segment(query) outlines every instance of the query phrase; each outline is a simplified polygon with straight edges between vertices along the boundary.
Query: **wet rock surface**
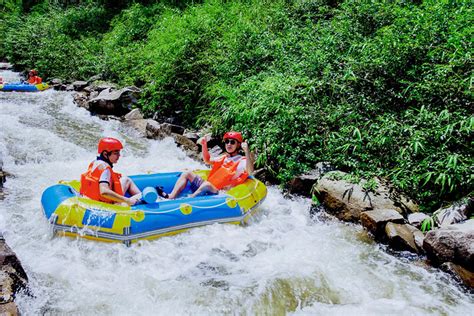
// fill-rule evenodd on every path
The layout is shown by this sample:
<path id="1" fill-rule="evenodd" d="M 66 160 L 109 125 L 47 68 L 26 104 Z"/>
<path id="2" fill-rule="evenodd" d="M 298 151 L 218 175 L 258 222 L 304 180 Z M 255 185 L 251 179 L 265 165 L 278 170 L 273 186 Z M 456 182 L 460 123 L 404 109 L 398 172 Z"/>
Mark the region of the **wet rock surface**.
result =
<path id="1" fill-rule="evenodd" d="M 474 271 L 474 220 L 472 219 L 462 223 L 450 225 L 449 226 L 428 232 L 424 240 L 423 247 L 427 254 L 428 258 L 436 264 L 441 264 L 445 262 L 451 262 L 459 265 L 471 271 Z"/>
<path id="2" fill-rule="evenodd" d="M 418 211 L 418 205 L 386 184 L 378 181 L 377 188 L 372 192 L 363 188 L 367 181 L 362 179 L 359 184 L 355 184 L 343 179 L 346 174 L 339 171 L 336 177 L 334 173 L 330 173 L 322 177 L 315 186 L 314 192 L 317 197 L 326 207 L 328 211 L 340 219 L 346 221 L 358 222 L 360 218 L 360 214 L 365 211 L 381 209 L 390 209 L 395 210 L 401 214 L 404 215 Z"/>
<path id="3" fill-rule="evenodd" d="M 1 234 L 0 235 L 0 315 L 16 315 L 18 312 L 14 300 L 17 293 L 22 290 L 26 289 L 28 278 L 16 255 L 6 243 Z"/>

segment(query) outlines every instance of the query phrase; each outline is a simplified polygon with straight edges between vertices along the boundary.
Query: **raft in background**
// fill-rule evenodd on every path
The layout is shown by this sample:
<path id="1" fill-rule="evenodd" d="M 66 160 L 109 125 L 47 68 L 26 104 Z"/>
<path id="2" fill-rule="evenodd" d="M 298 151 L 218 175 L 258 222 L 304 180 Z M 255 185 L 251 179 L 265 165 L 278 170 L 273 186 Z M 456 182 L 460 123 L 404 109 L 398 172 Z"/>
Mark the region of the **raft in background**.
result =
<path id="1" fill-rule="evenodd" d="M 19 83 L 7 83 L 5 84 L 0 84 L 0 91 L 11 92 L 11 91 L 26 92 L 34 92 L 43 91 L 49 88 L 49 85 L 46 83 L 35 84 Z"/>
<path id="2" fill-rule="evenodd" d="M 172 200 L 163 199 L 151 204 L 142 204 L 131 206 L 122 206 L 100 202 L 83 197 L 79 194 L 80 186 L 80 181 L 61 182 L 46 189 L 43 193 L 41 201 L 45 215 L 52 225 L 54 233 L 72 237 L 80 237 L 99 241 L 122 242 L 128 245 L 139 240 L 149 240 L 182 232 L 190 228 L 217 223 L 246 224 L 266 197 L 267 191 L 265 184 L 250 176 L 244 183 L 233 188 L 222 194 L 201 196 L 194 198 L 184 197 L 191 192 L 189 182 L 182 194 L 183 198 Z M 165 192 L 170 192 L 182 172 L 129 176 L 141 190 L 147 187 L 163 186 Z M 205 179 L 209 171 L 204 169 L 196 172 Z"/>

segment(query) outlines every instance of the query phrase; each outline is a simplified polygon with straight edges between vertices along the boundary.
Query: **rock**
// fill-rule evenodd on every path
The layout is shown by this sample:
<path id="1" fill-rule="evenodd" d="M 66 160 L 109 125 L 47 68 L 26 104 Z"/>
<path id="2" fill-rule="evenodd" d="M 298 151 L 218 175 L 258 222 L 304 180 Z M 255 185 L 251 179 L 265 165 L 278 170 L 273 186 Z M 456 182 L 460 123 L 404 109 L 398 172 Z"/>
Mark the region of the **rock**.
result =
<path id="1" fill-rule="evenodd" d="M 27 276 L 19 261 L 14 252 L 10 249 L 1 235 L 0 236 L 0 304 L 4 304 L 12 302 L 14 300 L 16 293 L 25 288 L 27 284 Z"/>
<path id="2" fill-rule="evenodd" d="M 144 117 L 140 110 L 141 109 L 135 108 L 137 109 L 134 109 L 125 115 L 124 118 L 126 120 L 140 120 L 144 119 Z"/>
<path id="3" fill-rule="evenodd" d="M 472 219 L 460 224 L 455 224 L 432 231 L 427 233 L 423 243 L 423 247 L 427 254 L 428 258 L 436 264 L 441 264 L 445 262 L 451 262 L 462 266 L 470 270 L 474 270 L 474 220 Z"/>
<path id="4" fill-rule="evenodd" d="M 117 87 L 113 84 L 103 83 L 105 84 L 93 85 L 92 87 L 95 91 L 100 92 L 105 91 L 103 90 L 108 90 L 109 92 L 115 89 Z"/>
<path id="5" fill-rule="evenodd" d="M 147 138 L 154 139 L 160 139 L 164 137 L 161 133 L 160 126 L 160 125 L 157 121 L 153 120 L 151 120 L 147 122 L 146 130 Z"/>
<path id="6" fill-rule="evenodd" d="M 396 210 L 388 209 L 378 209 L 380 210 L 368 211 L 362 212 L 360 216 L 361 223 L 369 232 L 373 234 L 376 239 L 383 239 L 384 235 L 385 227 L 388 222 L 400 223 L 404 223 L 404 218 Z"/>
<path id="7" fill-rule="evenodd" d="M 55 78 L 56 79 L 52 79 L 50 83 L 52 83 L 50 84 L 54 86 L 58 85 L 62 85 L 62 83 L 63 83 L 61 79 Z"/>
<path id="8" fill-rule="evenodd" d="M 147 135 L 147 125 L 153 120 L 149 119 L 133 119 L 135 120 L 130 120 L 123 122 L 128 126 L 130 126 L 134 128 L 139 132 L 142 137 L 146 137 Z"/>
<path id="9" fill-rule="evenodd" d="M 96 114 L 122 116 L 129 112 L 133 105 L 137 103 L 137 99 L 139 95 L 139 89 L 135 87 L 127 87 L 120 90 L 111 91 L 106 89 L 101 91 L 98 96 L 88 101 L 89 109 L 92 112 Z"/>
<path id="10" fill-rule="evenodd" d="M 3 70 L 9 70 L 13 69 L 13 67 L 10 63 L 6 62 L 0 62 L 0 69 Z"/>
<path id="11" fill-rule="evenodd" d="M 61 85 L 54 85 L 53 88 L 54 90 L 59 91 L 67 91 L 68 86 L 64 84 L 59 84 Z M 71 89 L 70 91 L 72 91 Z"/>
<path id="12" fill-rule="evenodd" d="M 91 82 L 97 81 L 103 79 L 103 75 L 102 74 L 98 74 L 96 75 L 95 75 L 89 78 L 89 79 L 86 81 L 90 83 Z"/>
<path id="13" fill-rule="evenodd" d="M 428 215 L 424 213 L 418 212 L 419 213 L 415 213 L 409 214 L 407 219 L 409 224 L 411 225 L 419 228 L 420 227 L 422 222 L 427 218 L 429 218 L 429 216 Z"/>
<path id="14" fill-rule="evenodd" d="M 445 227 L 449 225 L 461 222 L 467 219 L 468 211 L 468 203 L 456 202 L 458 203 L 454 203 L 449 207 L 444 209 L 440 209 L 435 212 L 435 220 L 439 227 Z"/>
<path id="15" fill-rule="evenodd" d="M 415 253 L 419 253 L 420 251 L 415 242 L 414 233 L 419 230 L 413 226 L 404 224 L 387 223 L 386 228 L 385 226 L 385 231 L 387 235 L 390 247 L 394 249 L 403 251 L 407 250 Z"/>
<path id="16" fill-rule="evenodd" d="M 199 153 L 199 149 L 197 145 L 186 137 L 182 135 L 173 133 L 172 136 L 175 140 L 176 144 L 184 150 L 188 156 L 195 160 L 200 161 L 201 161 L 201 159 Z"/>
<path id="17" fill-rule="evenodd" d="M 179 126 L 166 123 L 160 124 L 157 122 L 153 120 L 153 122 L 150 122 L 147 126 L 147 136 L 148 138 L 157 139 L 161 139 L 168 136 L 172 136 L 172 134 L 177 134 L 182 135 L 184 131 L 184 127 Z"/>
<path id="18" fill-rule="evenodd" d="M 413 231 L 413 235 L 415 243 L 419 251 L 419 253 L 424 253 L 423 244 L 425 237 L 424 233 L 418 229 L 417 229 Z"/>
<path id="19" fill-rule="evenodd" d="M 94 91 L 95 91 L 93 87 L 89 85 L 85 87 L 83 89 L 81 89 L 89 95 Z"/>
<path id="20" fill-rule="evenodd" d="M 181 135 L 184 133 L 185 129 L 184 127 L 177 125 L 167 123 L 163 123 L 162 125 L 161 123 L 161 128 L 167 135 L 171 135 L 173 133 Z"/>
<path id="21" fill-rule="evenodd" d="M 308 172 L 302 175 L 298 176 L 289 181 L 288 187 L 289 193 L 294 194 L 302 195 L 303 196 L 310 197 L 312 192 L 313 185 L 325 174 L 330 171 L 333 171 L 334 169 L 329 163 L 325 162 L 320 162 L 316 164 L 315 168 Z"/>
<path id="22" fill-rule="evenodd" d="M 81 91 L 89 84 L 85 81 L 76 81 L 72 83 L 73 89 L 76 91 Z"/>
<path id="23" fill-rule="evenodd" d="M 14 302 L 10 302 L 5 304 L 0 304 L 0 315 L 5 316 L 15 316 L 19 315 L 19 313 L 15 303 Z"/>
<path id="24" fill-rule="evenodd" d="M 221 147 L 216 145 L 217 146 L 215 146 L 210 149 L 209 148 L 209 152 L 211 156 L 211 157 L 215 157 L 220 155 L 224 152 L 223 151 Z"/>
<path id="25" fill-rule="evenodd" d="M 365 190 L 363 187 L 368 181 L 362 179 L 359 184 L 354 184 L 342 179 L 346 173 L 338 172 L 336 173 L 332 172 L 325 175 L 318 181 L 313 190 L 318 200 L 324 204 L 328 212 L 345 221 L 358 221 L 361 213 L 365 211 L 380 209 L 392 209 L 404 215 L 414 212 L 418 212 L 418 206 L 407 198 L 397 192 L 387 184 L 377 180 L 377 187 L 374 192 Z"/>
<path id="26" fill-rule="evenodd" d="M 74 91 L 74 86 L 71 84 L 67 85 L 66 86 L 65 91 Z"/>
<path id="27" fill-rule="evenodd" d="M 474 272 L 468 270 L 462 267 L 451 262 L 446 262 L 441 265 L 440 268 L 441 269 L 446 272 L 453 276 L 457 281 L 463 284 L 467 287 L 473 289 L 474 289 Z"/>
<path id="28" fill-rule="evenodd" d="M 198 134 L 197 133 L 189 132 L 188 132 L 183 135 L 184 136 L 195 143 L 196 143 L 199 138 L 200 138 Z"/>
<path id="29" fill-rule="evenodd" d="M 82 107 L 88 109 L 88 98 L 86 93 L 84 92 L 78 92 L 73 94 L 73 99 L 76 104 L 80 107 Z"/>

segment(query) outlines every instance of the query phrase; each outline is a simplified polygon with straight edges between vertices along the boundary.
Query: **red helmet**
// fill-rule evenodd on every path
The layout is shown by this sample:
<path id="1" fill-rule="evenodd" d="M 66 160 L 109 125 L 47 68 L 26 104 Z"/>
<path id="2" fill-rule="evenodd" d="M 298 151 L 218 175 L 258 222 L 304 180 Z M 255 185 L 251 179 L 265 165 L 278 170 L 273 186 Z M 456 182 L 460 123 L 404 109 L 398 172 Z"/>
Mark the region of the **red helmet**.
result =
<path id="1" fill-rule="evenodd" d="M 100 155 L 103 151 L 107 151 L 109 152 L 123 149 L 123 146 L 121 142 L 117 139 L 109 137 L 101 138 L 98 144 L 98 152 Z"/>
<path id="2" fill-rule="evenodd" d="M 241 143 L 243 142 L 243 138 L 241 133 L 239 132 L 231 131 L 224 134 L 223 140 L 230 139 L 234 139 Z"/>
<path id="3" fill-rule="evenodd" d="M 38 73 L 36 69 L 31 69 L 30 72 L 32 75 L 38 75 Z"/>

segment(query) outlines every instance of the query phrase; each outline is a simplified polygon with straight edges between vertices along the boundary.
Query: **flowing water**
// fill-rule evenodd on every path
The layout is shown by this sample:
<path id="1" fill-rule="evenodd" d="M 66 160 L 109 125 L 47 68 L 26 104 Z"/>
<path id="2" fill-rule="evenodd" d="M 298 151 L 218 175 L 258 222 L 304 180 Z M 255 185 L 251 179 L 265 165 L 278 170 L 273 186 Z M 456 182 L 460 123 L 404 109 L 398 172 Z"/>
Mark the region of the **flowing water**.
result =
<path id="1" fill-rule="evenodd" d="M 233 314 L 376 315 L 472 315 L 474 308 L 473 296 L 462 291 L 442 273 L 388 254 L 377 244 L 371 241 L 360 226 L 336 222 L 321 222 L 310 217 L 308 199 L 286 199 L 276 187 L 270 187 L 260 215 L 247 227 L 218 224 L 194 229 L 182 234 L 127 246 L 53 236 L 50 227 L 41 210 L 40 199 L 44 189 L 62 179 L 77 179 L 95 157 L 96 143 L 100 137 L 110 136 L 122 139 L 126 148 L 115 170 L 128 174 L 171 171 L 205 167 L 190 159 L 169 139 L 159 141 L 140 138 L 135 131 L 127 128 L 117 121 L 102 121 L 74 105 L 70 93 L 48 91 L 40 93 L 0 93 L 0 150 L 5 170 L 13 175 L 5 184 L 6 198 L 0 202 L 0 230 L 21 261 L 29 277 L 30 294 L 21 294 L 16 300 L 23 315 L 90 315 L 94 314 L 115 315 Z M 3 71 L 0 75 L 11 81 L 17 78 L 15 73 Z"/>

